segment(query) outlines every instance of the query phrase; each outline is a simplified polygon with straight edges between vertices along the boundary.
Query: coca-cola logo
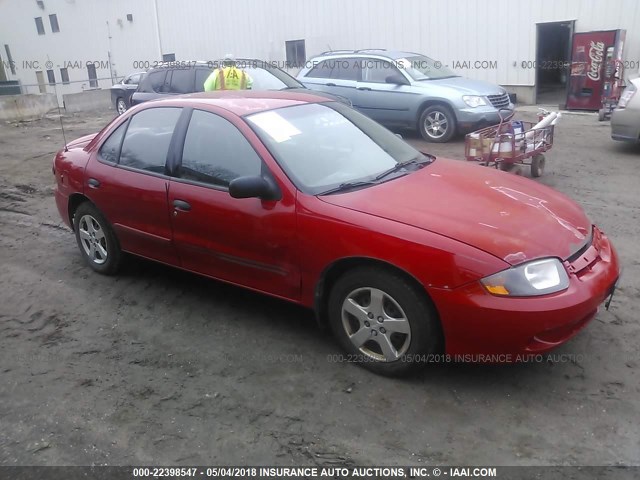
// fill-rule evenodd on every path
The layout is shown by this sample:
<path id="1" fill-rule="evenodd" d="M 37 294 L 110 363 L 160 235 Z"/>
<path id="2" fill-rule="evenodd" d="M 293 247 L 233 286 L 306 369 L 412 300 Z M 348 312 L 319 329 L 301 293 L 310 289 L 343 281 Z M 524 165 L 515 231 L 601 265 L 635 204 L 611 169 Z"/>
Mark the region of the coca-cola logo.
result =
<path id="1" fill-rule="evenodd" d="M 589 51 L 589 57 L 591 61 L 588 73 L 587 74 L 590 79 L 596 81 L 600 80 L 600 73 L 601 67 L 604 57 L 604 49 L 605 47 L 604 42 L 595 42 L 591 41 Z"/>

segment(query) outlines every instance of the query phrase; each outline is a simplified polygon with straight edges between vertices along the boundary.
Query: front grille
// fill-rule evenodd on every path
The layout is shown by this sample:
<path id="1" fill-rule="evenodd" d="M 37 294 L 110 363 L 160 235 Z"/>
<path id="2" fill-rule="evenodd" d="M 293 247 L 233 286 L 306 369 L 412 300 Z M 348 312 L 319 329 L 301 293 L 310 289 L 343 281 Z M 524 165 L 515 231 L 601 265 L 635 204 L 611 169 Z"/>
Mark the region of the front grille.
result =
<path id="1" fill-rule="evenodd" d="M 505 93 L 497 95 L 489 95 L 487 96 L 489 100 L 494 107 L 498 109 L 508 107 L 510 102 L 508 93 Z"/>

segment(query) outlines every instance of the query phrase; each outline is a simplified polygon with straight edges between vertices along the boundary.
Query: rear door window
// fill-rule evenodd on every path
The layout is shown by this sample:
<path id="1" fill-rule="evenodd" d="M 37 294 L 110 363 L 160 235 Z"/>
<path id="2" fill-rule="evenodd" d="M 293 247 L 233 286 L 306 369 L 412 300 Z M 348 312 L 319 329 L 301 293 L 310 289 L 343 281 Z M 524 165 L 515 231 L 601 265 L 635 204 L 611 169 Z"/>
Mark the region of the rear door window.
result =
<path id="1" fill-rule="evenodd" d="M 329 60 L 324 60 L 310 70 L 306 75 L 306 77 L 317 78 L 331 78 L 331 72 L 333 67 Z"/>
<path id="2" fill-rule="evenodd" d="M 350 58 L 341 58 L 339 59 L 333 60 L 334 63 L 331 74 L 331 78 L 341 80 L 358 81 L 360 77 L 360 67 L 358 59 Z"/>
<path id="3" fill-rule="evenodd" d="M 129 123 L 122 146 L 119 161 L 120 165 L 150 172 L 164 174 L 166 161 L 169 147 L 174 130 L 182 109 L 174 107 L 158 107 L 144 110 L 132 117 Z"/>

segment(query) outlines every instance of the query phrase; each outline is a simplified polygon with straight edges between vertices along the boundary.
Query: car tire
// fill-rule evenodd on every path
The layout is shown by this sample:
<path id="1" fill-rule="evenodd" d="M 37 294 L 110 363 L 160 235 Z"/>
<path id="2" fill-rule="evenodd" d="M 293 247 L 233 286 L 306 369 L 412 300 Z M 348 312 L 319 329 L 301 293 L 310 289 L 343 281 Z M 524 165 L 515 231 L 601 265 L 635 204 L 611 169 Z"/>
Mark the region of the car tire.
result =
<path id="1" fill-rule="evenodd" d="M 328 303 L 328 315 L 331 328 L 338 341 L 347 353 L 350 361 L 379 374 L 390 376 L 405 375 L 425 366 L 429 360 L 427 356 L 438 352 L 441 345 L 442 334 L 435 309 L 424 291 L 419 290 L 400 274 L 380 268 L 362 267 L 348 272 L 338 279 L 331 290 Z"/>
<path id="2" fill-rule="evenodd" d="M 99 273 L 109 275 L 117 273 L 122 257 L 122 253 L 118 241 L 112 228 L 99 210 L 89 202 L 85 202 L 78 207 L 74 215 L 74 229 L 78 246 L 85 260 L 92 269 Z"/>
<path id="3" fill-rule="evenodd" d="M 455 116 L 449 107 L 442 105 L 433 105 L 426 108 L 420 116 L 418 127 L 420 133 L 424 140 L 435 143 L 444 143 L 449 141 L 454 135 L 456 131 L 456 120 Z"/>
<path id="4" fill-rule="evenodd" d="M 127 106 L 125 100 L 121 97 L 119 97 L 116 101 L 116 110 L 119 116 L 125 113 L 128 107 Z"/>
<path id="5" fill-rule="evenodd" d="M 531 177 L 537 178 L 541 176 L 544 172 L 545 165 L 546 161 L 544 154 L 538 154 L 532 157 L 531 168 Z"/>

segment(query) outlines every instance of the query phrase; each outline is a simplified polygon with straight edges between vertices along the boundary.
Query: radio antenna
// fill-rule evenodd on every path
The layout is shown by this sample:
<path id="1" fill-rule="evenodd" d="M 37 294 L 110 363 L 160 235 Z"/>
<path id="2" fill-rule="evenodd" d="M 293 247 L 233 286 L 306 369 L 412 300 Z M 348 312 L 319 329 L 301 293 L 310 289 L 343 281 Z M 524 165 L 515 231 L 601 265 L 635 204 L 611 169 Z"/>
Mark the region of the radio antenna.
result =
<path id="1" fill-rule="evenodd" d="M 68 150 L 64 128 L 61 111 L 58 99 L 57 88 L 57 83 L 58 82 L 54 83 L 54 92 L 56 97 L 56 101 L 61 128 L 63 137 L 64 145 L 64 151 L 67 152 Z"/>

